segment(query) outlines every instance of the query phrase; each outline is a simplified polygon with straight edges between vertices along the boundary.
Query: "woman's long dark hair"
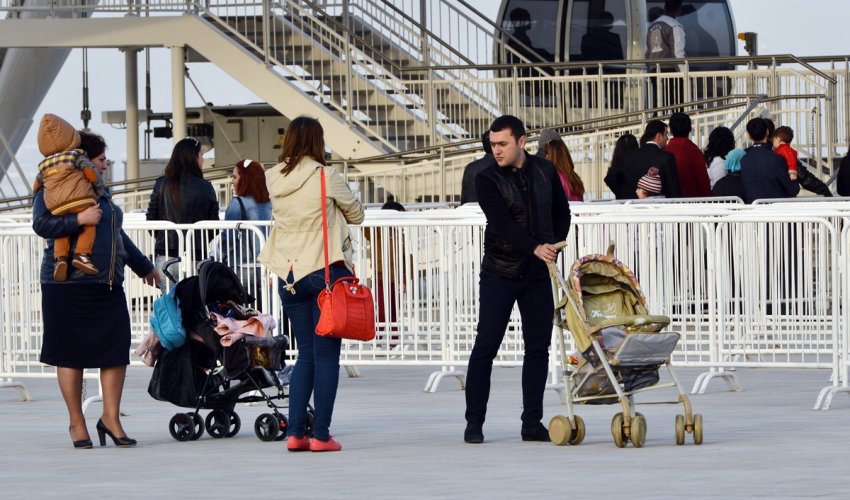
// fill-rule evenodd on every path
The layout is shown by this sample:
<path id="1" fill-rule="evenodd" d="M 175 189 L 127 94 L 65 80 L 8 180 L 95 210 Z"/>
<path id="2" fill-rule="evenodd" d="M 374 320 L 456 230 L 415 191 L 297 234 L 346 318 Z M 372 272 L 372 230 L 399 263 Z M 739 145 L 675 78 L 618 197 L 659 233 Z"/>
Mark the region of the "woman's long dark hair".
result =
<path id="1" fill-rule="evenodd" d="M 732 132 L 728 127 L 720 126 L 712 130 L 709 136 L 707 145 L 704 151 L 704 157 L 709 166 L 715 157 L 720 157 L 724 159 L 731 149 L 735 149 L 735 139 Z"/>
<path id="2" fill-rule="evenodd" d="M 201 168 L 198 164 L 197 156 L 201 151 L 201 144 L 197 139 L 190 137 L 179 140 L 174 147 L 170 158 L 164 170 L 164 175 L 167 179 L 168 185 L 176 205 L 179 206 L 179 187 L 181 180 L 190 176 L 204 177 Z"/>
<path id="3" fill-rule="evenodd" d="M 618 167 L 622 161 L 626 151 L 639 148 L 637 138 L 632 134 L 626 133 L 617 139 L 612 155 L 610 166 L 611 168 Z"/>
<path id="4" fill-rule="evenodd" d="M 546 158 L 554 164 L 557 170 L 563 174 L 566 178 L 572 195 L 582 198 L 585 192 L 585 187 L 580 177 L 575 171 L 575 166 L 568 148 L 562 139 L 556 139 L 546 144 L 545 148 Z"/>
<path id="5" fill-rule="evenodd" d="M 254 198 L 257 203 L 264 203 L 270 201 L 270 198 L 266 183 L 265 171 L 261 164 L 256 161 L 248 160 L 243 160 L 234 165 L 239 172 L 240 179 L 238 188 L 235 194 L 238 196 L 250 196 Z"/>
<path id="6" fill-rule="evenodd" d="M 78 130 L 81 140 L 79 148 L 85 151 L 89 159 L 93 159 L 98 157 L 104 153 L 107 146 L 103 137 L 95 133 L 85 130 Z"/>
<path id="7" fill-rule="evenodd" d="M 287 175 L 306 157 L 311 158 L 323 165 L 326 165 L 324 154 L 325 149 L 323 128 L 317 119 L 301 116 L 292 121 L 286 131 L 282 148 L 278 161 L 284 163 L 281 173 Z"/>

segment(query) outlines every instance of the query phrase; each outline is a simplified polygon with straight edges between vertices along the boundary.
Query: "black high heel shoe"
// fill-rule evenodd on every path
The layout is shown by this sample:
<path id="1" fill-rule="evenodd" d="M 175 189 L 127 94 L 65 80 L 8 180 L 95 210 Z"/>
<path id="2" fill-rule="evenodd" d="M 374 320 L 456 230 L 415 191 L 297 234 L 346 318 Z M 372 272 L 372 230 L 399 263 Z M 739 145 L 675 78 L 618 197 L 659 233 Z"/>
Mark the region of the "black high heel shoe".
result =
<path id="1" fill-rule="evenodd" d="M 114 444 L 118 447 L 132 447 L 136 446 L 137 442 L 136 440 L 128 438 L 126 435 L 122 437 L 116 437 L 105 425 L 101 419 L 99 419 L 96 425 L 100 444 L 101 447 L 105 446 L 105 436 L 108 435 L 112 439 Z"/>
<path id="2" fill-rule="evenodd" d="M 75 440 L 72 439 L 72 442 L 75 449 L 91 449 L 93 446 L 91 439 Z M 71 430 L 71 427 L 69 427 L 69 434 Z"/>

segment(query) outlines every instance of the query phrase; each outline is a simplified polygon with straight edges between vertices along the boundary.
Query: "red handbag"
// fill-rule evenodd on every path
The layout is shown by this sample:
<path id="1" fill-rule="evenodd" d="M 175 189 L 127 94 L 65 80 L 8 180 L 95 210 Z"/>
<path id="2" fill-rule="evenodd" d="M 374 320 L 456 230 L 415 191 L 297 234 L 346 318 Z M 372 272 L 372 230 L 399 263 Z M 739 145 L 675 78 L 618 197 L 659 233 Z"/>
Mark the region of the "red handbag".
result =
<path id="1" fill-rule="evenodd" d="M 331 285 L 330 280 L 328 242 L 328 226 L 326 201 L 326 188 L 324 168 L 321 168 L 321 175 L 322 213 L 325 274 L 325 289 L 319 295 L 317 299 L 320 311 L 320 316 L 316 329 L 318 335 L 354 340 L 369 341 L 375 338 L 375 327 L 373 297 L 370 289 L 359 283 L 359 279 L 353 276 L 341 277 Z"/>

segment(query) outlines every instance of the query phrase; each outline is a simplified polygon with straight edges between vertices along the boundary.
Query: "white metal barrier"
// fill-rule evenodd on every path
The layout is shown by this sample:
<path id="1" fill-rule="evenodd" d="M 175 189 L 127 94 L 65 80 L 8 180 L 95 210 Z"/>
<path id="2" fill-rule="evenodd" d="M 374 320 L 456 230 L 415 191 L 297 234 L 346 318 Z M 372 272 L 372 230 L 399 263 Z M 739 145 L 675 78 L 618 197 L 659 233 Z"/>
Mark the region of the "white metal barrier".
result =
<path id="1" fill-rule="evenodd" d="M 560 266 L 567 269 L 578 256 L 603 252 L 610 240 L 616 243 L 616 256 L 636 272 L 653 313 L 671 316 L 671 328 L 682 332 L 682 340 L 672 358 L 679 365 L 709 368 L 695 381 L 694 392 L 703 392 L 711 380 L 721 377 L 731 389 L 739 389 L 734 368 L 750 367 L 831 368 L 833 383 L 822 391 L 816 407 L 827 409 L 835 393 L 848 391 L 848 337 L 846 316 L 850 287 L 846 271 L 849 243 L 850 203 L 806 204 L 805 217 L 800 212 L 801 204 L 790 203 L 753 206 L 734 204 L 670 204 L 634 205 L 574 204 L 573 223 Z M 425 388 L 434 391 L 443 377 L 453 376 L 464 382 L 458 366 L 465 366 L 474 342 L 478 311 L 478 283 L 485 219 L 476 205 L 411 213 L 368 209 L 365 223 L 352 229 L 358 277 L 372 287 L 376 300 L 377 338 L 370 342 L 344 342 L 341 362 L 351 370 L 364 365 L 411 365 L 436 367 Z M 54 369 L 40 364 L 41 314 L 38 269 L 44 244 L 25 223 L 0 229 L 1 342 L 0 379 L 56 376 Z M 211 221 L 186 226 L 144 221 L 133 214 L 126 219 L 124 229 L 146 255 L 153 253 L 153 230 L 174 229 L 182 252 L 187 256 L 223 231 L 240 231 L 264 241 L 264 224 Z M 152 300 L 160 293 L 128 272 L 125 284 L 131 314 L 133 347 L 146 335 Z M 515 310 L 495 364 L 513 367 L 522 363 L 521 326 Z M 261 299 L 260 309 L 282 318 L 275 277 L 263 270 L 255 290 Z M 178 279 L 194 273 L 190 257 L 181 263 Z M 206 257 L 209 249 L 200 247 L 197 256 Z"/>

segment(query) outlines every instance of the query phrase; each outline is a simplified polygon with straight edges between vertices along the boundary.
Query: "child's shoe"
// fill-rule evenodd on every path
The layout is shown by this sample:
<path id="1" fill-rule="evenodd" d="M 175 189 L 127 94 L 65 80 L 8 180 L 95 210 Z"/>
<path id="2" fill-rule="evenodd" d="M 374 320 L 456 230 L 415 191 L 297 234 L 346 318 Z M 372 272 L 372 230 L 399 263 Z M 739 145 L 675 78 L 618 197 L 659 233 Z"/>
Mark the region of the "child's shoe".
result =
<path id="1" fill-rule="evenodd" d="M 67 270 L 68 268 L 67 259 L 63 257 L 60 257 L 55 260 L 53 276 L 54 281 L 59 282 L 65 282 L 67 279 Z"/>
<path id="2" fill-rule="evenodd" d="M 71 265 L 77 269 L 81 270 L 84 274 L 91 275 L 96 275 L 99 271 L 93 264 L 88 254 L 74 254 L 73 261 L 72 259 Z"/>

